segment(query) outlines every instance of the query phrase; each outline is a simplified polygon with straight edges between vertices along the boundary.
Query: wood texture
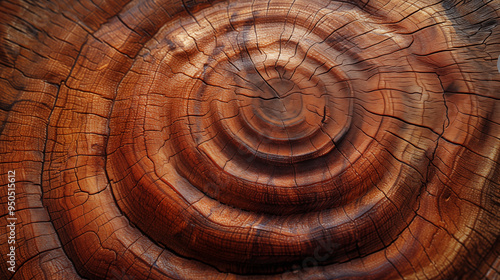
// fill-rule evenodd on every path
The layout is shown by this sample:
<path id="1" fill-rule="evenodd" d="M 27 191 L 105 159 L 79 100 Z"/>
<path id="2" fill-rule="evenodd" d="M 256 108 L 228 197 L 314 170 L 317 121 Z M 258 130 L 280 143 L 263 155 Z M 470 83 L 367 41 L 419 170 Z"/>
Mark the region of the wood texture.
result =
<path id="1" fill-rule="evenodd" d="M 500 51 L 500 1 L 322 1 L 318 0 L 242 1 L 35 1 L 9 0 L 0 2 L 0 244 L 0 279 L 500 279 L 500 74 L 496 67 Z M 8 271 L 8 170 L 16 171 L 16 273 Z"/>

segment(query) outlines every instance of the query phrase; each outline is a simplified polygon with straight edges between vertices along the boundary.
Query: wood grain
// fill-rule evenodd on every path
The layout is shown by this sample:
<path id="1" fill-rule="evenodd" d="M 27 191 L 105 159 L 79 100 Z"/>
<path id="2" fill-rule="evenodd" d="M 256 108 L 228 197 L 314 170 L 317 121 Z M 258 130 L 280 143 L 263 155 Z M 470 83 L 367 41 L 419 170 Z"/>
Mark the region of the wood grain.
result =
<path id="1" fill-rule="evenodd" d="M 500 279 L 500 74 L 496 68 L 500 50 L 500 1 L 322 1 L 318 0 L 240 1 L 38 1 L 12 0 L 0 2 L 0 175 L 1 279 Z M 16 171 L 16 273 L 8 271 L 8 170 Z"/>

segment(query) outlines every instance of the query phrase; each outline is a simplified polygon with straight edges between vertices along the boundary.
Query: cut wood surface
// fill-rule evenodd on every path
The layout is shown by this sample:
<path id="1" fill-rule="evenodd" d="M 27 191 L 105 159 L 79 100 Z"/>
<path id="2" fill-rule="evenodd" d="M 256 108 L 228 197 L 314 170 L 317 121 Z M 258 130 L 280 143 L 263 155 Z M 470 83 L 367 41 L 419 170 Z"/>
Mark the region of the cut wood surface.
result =
<path id="1" fill-rule="evenodd" d="M 496 64 L 500 54 L 500 1 L 405 1 L 401 0 L 339 1 L 306 0 L 198 1 L 191 0 L 99 1 L 51 1 L 5 0 L 0 3 L 0 279 L 500 279 L 500 74 Z"/>

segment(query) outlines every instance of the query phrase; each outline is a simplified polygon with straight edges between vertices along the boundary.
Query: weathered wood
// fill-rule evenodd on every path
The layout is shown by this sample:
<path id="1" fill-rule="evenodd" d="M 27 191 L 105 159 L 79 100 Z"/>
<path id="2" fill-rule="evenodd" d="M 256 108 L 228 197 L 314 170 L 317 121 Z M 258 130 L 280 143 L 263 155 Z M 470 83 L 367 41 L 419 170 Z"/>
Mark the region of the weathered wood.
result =
<path id="1" fill-rule="evenodd" d="M 500 1 L 354 1 L 344 2 L 315 0 L 245 1 L 151 1 L 64 1 L 36 2 L 16 0 L 0 2 L 0 203 L 0 279 L 487 279 L 500 278 L 500 74 L 496 67 L 500 51 Z M 11 246 L 15 247 L 15 266 L 9 271 Z M 15 211 L 9 212 L 8 203 L 15 196 Z M 16 218 L 13 239 L 9 224 Z"/>

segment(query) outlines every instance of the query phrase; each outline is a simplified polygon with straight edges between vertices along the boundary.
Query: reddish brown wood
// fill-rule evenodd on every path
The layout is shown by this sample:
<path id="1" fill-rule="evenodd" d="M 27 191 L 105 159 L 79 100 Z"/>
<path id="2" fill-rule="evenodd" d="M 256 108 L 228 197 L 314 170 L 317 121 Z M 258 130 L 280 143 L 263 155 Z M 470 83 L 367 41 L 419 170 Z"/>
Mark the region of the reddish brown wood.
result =
<path id="1" fill-rule="evenodd" d="M 0 261 L 0 279 L 472 279 L 496 279 L 500 278 L 500 76 L 496 66 L 500 51 L 500 1 L 466 1 L 322 1 L 318 0 L 242 1 L 67 1 L 35 2 L 14 0 L 0 2 L 0 183 Z M 15 273 L 9 271 L 9 178 L 10 170 L 15 171 Z"/>

